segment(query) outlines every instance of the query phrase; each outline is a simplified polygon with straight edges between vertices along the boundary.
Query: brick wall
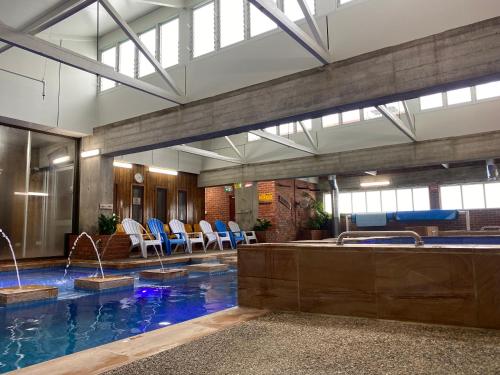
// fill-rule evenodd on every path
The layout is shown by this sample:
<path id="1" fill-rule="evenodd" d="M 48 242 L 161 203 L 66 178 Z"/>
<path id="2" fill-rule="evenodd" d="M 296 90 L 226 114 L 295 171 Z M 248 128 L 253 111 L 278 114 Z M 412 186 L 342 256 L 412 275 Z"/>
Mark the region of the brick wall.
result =
<path id="1" fill-rule="evenodd" d="M 259 203 L 258 213 L 258 217 L 270 220 L 272 225 L 270 232 L 272 233 L 271 237 L 273 242 L 283 242 L 296 240 L 300 238 L 301 229 L 304 229 L 311 214 L 309 209 L 300 207 L 299 202 L 304 200 L 303 196 L 304 191 L 316 199 L 322 199 L 320 194 L 316 190 L 318 185 L 298 180 L 290 179 L 285 180 L 257 182 L 257 193 L 271 193 L 273 197 L 272 201 L 268 203 Z M 219 187 L 211 187 L 205 189 L 205 219 L 211 223 L 218 219 L 222 220 L 226 222 L 230 220 L 229 215 L 229 194 L 224 191 L 224 186 Z M 280 202 L 280 195 L 284 201 L 289 203 L 290 208 Z"/>
<path id="2" fill-rule="evenodd" d="M 205 219 L 212 224 L 217 220 L 221 220 L 227 223 L 230 219 L 230 193 L 225 192 L 223 185 L 218 187 L 210 187 L 205 189 Z"/>

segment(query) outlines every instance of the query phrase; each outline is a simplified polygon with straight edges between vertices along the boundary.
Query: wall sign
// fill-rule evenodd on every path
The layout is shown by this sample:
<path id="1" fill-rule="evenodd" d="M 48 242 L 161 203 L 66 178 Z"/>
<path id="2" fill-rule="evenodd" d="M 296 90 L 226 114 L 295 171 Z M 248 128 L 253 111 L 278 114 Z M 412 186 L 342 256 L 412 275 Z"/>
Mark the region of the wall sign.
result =
<path id="1" fill-rule="evenodd" d="M 230 185 L 228 186 L 224 186 L 224 191 L 227 193 L 229 193 L 233 191 L 233 187 Z"/>
<path id="2" fill-rule="evenodd" d="M 271 203 L 273 200 L 273 193 L 259 193 L 258 200 L 259 198 L 259 203 Z"/>

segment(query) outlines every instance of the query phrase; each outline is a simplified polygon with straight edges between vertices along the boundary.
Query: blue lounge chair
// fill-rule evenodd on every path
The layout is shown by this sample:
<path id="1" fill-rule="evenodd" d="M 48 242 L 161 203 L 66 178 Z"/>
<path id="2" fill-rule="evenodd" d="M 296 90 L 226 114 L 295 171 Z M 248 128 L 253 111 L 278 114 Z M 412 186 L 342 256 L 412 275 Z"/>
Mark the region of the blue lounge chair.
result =
<path id="1" fill-rule="evenodd" d="M 166 250 L 167 255 L 171 255 L 172 249 L 172 244 L 176 245 L 176 249 L 179 245 L 187 246 L 187 243 L 183 233 L 171 233 L 176 235 L 178 238 L 169 238 L 169 235 L 165 232 L 164 225 L 160 220 L 155 218 L 151 218 L 147 222 L 150 232 L 154 235 L 156 239 L 161 239 L 162 244 Z"/>
<path id="2" fill-rule="evenodd" d="M 219 220 L 215 220 L 215 226 L 218 233 L 220 237 L 224 237 L 228 235 L 230 236 L 233 249 L 234 248 L 236 248 L 238 243 L 240 242 L 244 242 L 245 240 L 243 233 L 234 233 L 228 230 L 226 225 L 223 221 Z"/>

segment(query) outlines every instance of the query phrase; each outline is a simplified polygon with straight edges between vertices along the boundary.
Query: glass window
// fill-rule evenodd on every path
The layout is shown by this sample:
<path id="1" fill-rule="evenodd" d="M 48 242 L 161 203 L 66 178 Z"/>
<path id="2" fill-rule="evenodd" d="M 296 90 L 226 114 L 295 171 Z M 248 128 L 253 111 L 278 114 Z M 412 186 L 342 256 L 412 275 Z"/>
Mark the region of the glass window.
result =
<path id="1" fill-rule="evenodd" d="M 452 105 L 469 102 L 472 100 L 471 92 L 470 88 L 461 88 L 463 89 L 458 89 L 450 91 L 447 92 L 447 99 L 448 105 Z"/>
<path id="2" fill-rule="evenodd" d="M 250 4 L 250 33 L 251 37 L 258 35 L 276 28 L 277 26 L 273 21 L 252 4 Z M 271 0 L 275 3 L 276 3 L 276 0 Z"/>
<path id="3" fill-rule="evenodd" d="M 119 45 L 119 72 L 131 77 L 135 77 L 135 47 L 134 43 L 130 40 L 124 42 Z"/>
<path id="4" fill-rule="evenodd" d="M 188 202 L 187 195 L 187 191 L 181 190 L 178 191 L 178 196 L 177 217 L 181 222 L 186 223 L 187 221 L 187 200 Z"/>
<path id="5" fill-rule="evenodd" d="M 306 128 L 307 130 L 311 131 L 312 129 L 312 120 L 308 119 L 310 120 L 303 120 L 302 122 Z M 297 133 L 303 132 L 303 129 L 299 122 L 297 122 L 296 125 Z"/>
<path id="6" fill-rule="evenodd" d="M 179 64 L 179 20 L 178 18 L 161 25 L 160 30 L 160 34 L 161 44 L 160 53 L 162 66 L 165 68 Z"/>
<path id="7" fill-rule="evenodd" d="M 405 109 L 403 103 L 399 101 L 400 102 L 395 102 L 386 104 L 387 109 L 391 112 L 396 115 L 399 115 L 405 113 Z"/>
<path id="8" fill-rule="evenodd" d="M 497 81 L 493 82 L 476 86 L 476 96 L 478 100 L 486 99 L 500 96 L 500 81 Z"/>
<path id="9" fill-rule="evenodd" d="M 413 210 L 412 189 L 399 189 L 396 191 L 397 199 L 397 203 L 398 211 L 411 211 Z"/>
<path id="10" fill-rule="evenodd" d="M 413 191 L 413 210 L 417 211 L 422 210 L 430 210 L 430 205 L 429 190 L 426 186 L 425 188 L 414 188 Z"/>
<path id="11" fill-rule="evenodd" d="M 351 193 L 340 193 L 339 196 L 339 212 L 342 213 L 352 213 Z"/>
<path id="12" fill-rule="evenodd" d="M 116 54 L 117 50 L 115 46 L 106 50 L 101 53 L 101 62 L 116 69 Z M 101 77 L 100 88 L 101 91 L 103 91 L 111 88 L 116 86 L 116 82 Z"/>
<path id="13" fill-rule="evenodd" d="M 357 213 L 362 213 L 366 212 L 366 197 L 365 192 L 356 192 L 352 193 L 352 212 Z"/>
<path id="14" fill-rule="evenodd" d="M 363 108 L 363 115 L 365 120 L 368 120 L 382 117 L 382 114 L 374 107 Z"/>
<path id="15" fill-rule="evenodd" d="M 272 127 L 268 127 L 264 129 L 263 130 L 268 133 L 275 134 L 276 136 L 277 132 L 277 127 L 275 126 L 270 126 Z"/>
<path id="16" fill-rule="evenodd" d="M 489 184 L 485 184 L 486 206 L 488 208 L 500 208 L 500 183 L 487 183 Z"/>
<path id="17" fill-rule="evenodd" d="M 331 194 L 326 193 L 324 194 L 323 195 L 323 202 L 324 210 L 328 213 L 332 214 L 332 207 Z"/>
<path id="18" fill-rule="evenodd" d="M 322 127 L 324 128 L 331 127 L 339 125 L 340 121 L 339 118 L 339 114 L 337 113 L 338 114 L 333 114 L 325 116 L 322 117 Z"/>
<path id="19" fill-rule="evenodd" d="M 248 133 L 248 142 L 256 141 L 257 140 L 261 139 L 260 136 L 258 136 L 252 133 Z"/>
<path id="20" fill-rule="evenodd" d="M 441 209 L 462 209 L 462 201 L 461 186 L 440 186 Z"/>
<path id="21" fill-rule="evenodd" d="M 214 37 L 215 37 L 214 3 L 214 1 L 193 10 L 193 56 L 195 57 L 214 51 L 215 47 Z"/>
<path id="22" fill-rule="evenodd" d="M 381 192 L 382 207 L 382 211 L 385 212 L 392 212 L 397 211 L 397 206 L 396 191 L 394 190 L 385 190 Z"/>
<path id="23" fill-rule="evenodd" d="M 484 192 L 483 188 L 483 184 L 474 184 L 470 185 L 463 185 L 462 187 L 463 209 L 474 209 L 485 208 Z"/>
<path id="24" fill-rule="evenodd" d="M 423 110 L 442 107 L 443 105 L 443 98 L 442 93 L 436 93 L 438 94 L 427 95 L 429 96 L 424 96 L 420 98 L 420 104 L 421 110 Z"/>
<path id="25" fill-rule="evenodd" d="M 347 124 L 356 122 L 360 121 L 360 111 L 358 110 L 354 110 L 350 111 L 344 112 L 342 114 L 342 122 L 343 124 Z"/>
<path id="26" fill-rule="evenodd" d="M 243 0 L 220 0 L 220 42 L 221 48 L 243 40 L 244 38 L 244 19 Z"/>
<path id="27" fill-rule="evenodd" d="M 288 124 L 283 124 L 279 125 L 279 134 L 282 135 L 289 135 L 294 133 L 294 124 L 292 123 L 286 123 Z"/>
<path id="28" fill-rule="evenodd" d="M 366 193 L 367 208 L 367 212 L 381 212 L 382 208 L 381 207 L 381 198 L 380 191 L 371 191 Z"/>
<path id="29" fill-rule="evenodd" d="M 284 3 L 284 12 L 292 21 L 296 21 L 304 18 L 304 15 L 297 0 L 285 0 Z M 314 0 L 306 0 L 306 3 L 313 15 L 315 12 L 315 7 Z"/>
<path id="30" fill-rule="evenodd" d="M 140 39 L 144 44 L 150 53 L 154 56 L 156 55 L 155 51 L 156 47 L 156 27 L 144 33 L 139 36 Z M 142 77 L 151 74 L 155 72 L 155 68 L 140 51 L 138 53 L 139 57 L 138 61 L 139 67 L 139 77 Z"/>

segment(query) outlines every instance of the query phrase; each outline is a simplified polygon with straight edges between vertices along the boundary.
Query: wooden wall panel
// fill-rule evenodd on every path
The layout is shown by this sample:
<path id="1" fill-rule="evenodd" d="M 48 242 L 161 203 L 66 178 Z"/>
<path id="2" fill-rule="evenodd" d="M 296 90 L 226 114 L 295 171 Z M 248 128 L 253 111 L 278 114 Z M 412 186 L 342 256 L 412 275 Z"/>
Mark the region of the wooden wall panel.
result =
<path id="1" fill-rule="evenodd" d="M 177 176 L 173 176 L 149 172 L 146 166 L 138 165 L 133 165 L 133 169 L 114 168 L 114 212 L 118 214 L 121 219 L 131 217 L 132 189 L 132 185 L 144 185 L 144 215 L 142 224 L 144 225 L 150 217 L 156 217 L 156 188 L 162 188 L 167 189 L 167 209 L 168 221 L 177 217 L 177 194 L 179 190 L 183 190 L 187 191 L 187 223 L 197 223 L 204 218 L 204 188 L 197 188 L 197 175 L 188 173 L 180 172 Z M 138 184 L 134 179 L 135 173 L 141 173 L 144 178 L 143 184 Z"/>

